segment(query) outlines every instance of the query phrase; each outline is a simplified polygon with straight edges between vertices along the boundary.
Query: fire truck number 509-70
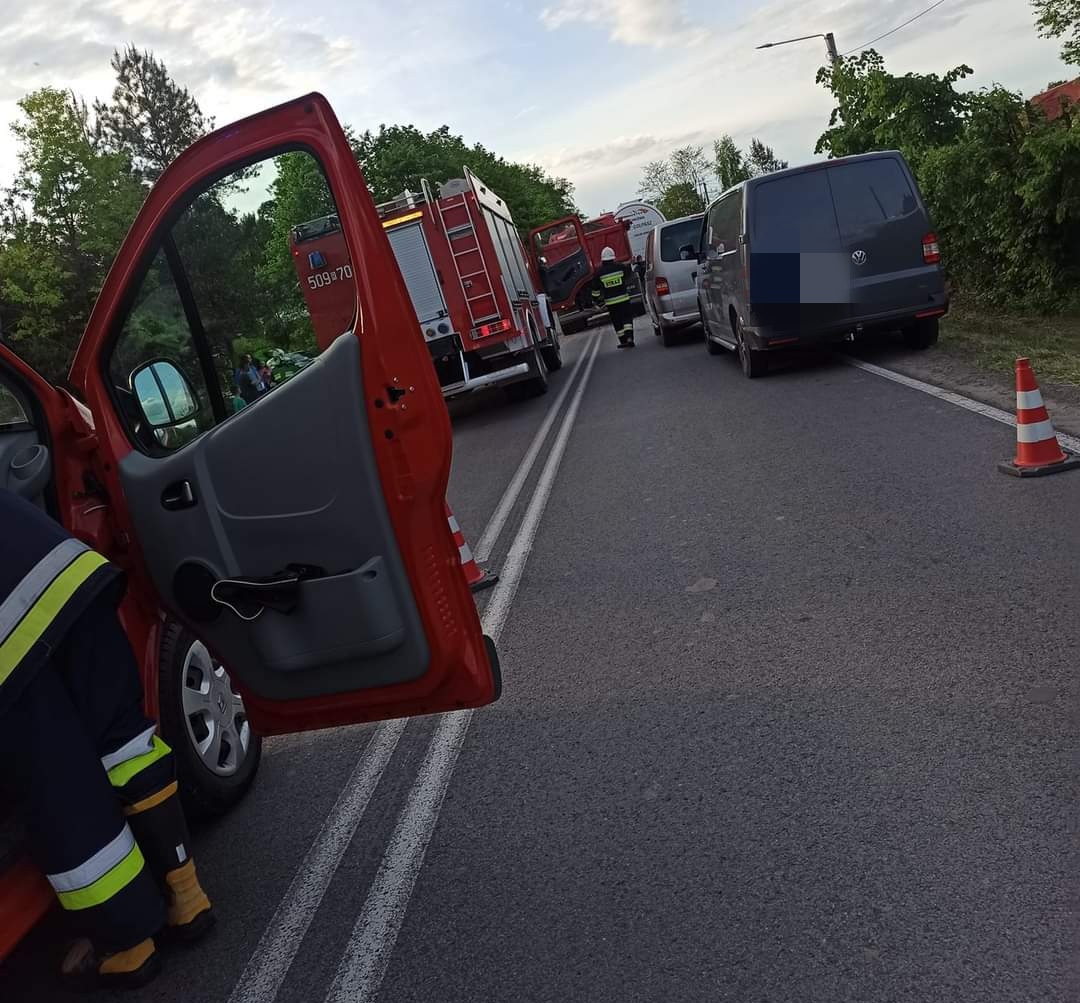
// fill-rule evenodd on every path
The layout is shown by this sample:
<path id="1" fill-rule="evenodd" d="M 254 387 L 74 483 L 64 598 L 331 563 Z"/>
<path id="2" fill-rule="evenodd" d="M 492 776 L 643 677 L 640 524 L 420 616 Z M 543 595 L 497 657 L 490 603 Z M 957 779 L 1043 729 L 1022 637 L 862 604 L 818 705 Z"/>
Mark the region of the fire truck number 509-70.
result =
<path id="1" fill-rule="evenodd" d="M 315 289 L 329 285 L 339 280 L 350 279 L 354 276 L 351 264 L 343 264 L 337 268 L 308 275 L 307 280 L 310 288 Z"/>

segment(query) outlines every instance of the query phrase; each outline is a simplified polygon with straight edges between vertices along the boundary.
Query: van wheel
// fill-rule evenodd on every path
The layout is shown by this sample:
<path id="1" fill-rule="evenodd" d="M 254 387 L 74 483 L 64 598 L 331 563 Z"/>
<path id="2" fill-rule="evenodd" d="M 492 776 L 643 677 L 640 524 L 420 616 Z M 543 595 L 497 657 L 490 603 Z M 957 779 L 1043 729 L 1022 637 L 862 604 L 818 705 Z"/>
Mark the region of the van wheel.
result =
<path id="1" fill-rule="evenodd" d="M 742 322 L 739 321 L 736 329 L 737 351 L 740 365 L 745 376 L 749 378 L 757 378 L 766 374 L 768 370 L 768 359 L 766 353 L 752 348 L 748 343 L 745 337 Z"/>
<path id="2" fill-rule="evenodd" d="M 253 782 L 261 759 L 261 739 L 250 727 L 241 696 L 234 690 L 229 673 L 193 634 L 176 621 L 168 620 L 163 631 L 158 674 L 159 717 L 162 736 L 174 751 L 180 792 L 185 808 L 196 817 L 222 815 L 241 799 Z"/>
<path id="3" fill-rule="evenodd" d="M 543 356 L 539 348 L 535 348 L 531 365 L 536 375 L 509 385 L 505 390 L 512 401 L 520 401 L 541 396 L 547 393 L 549 385 L 547 371 Z"/>
<path id="4" fill-rule="evenodd" d="M 903 339 L 907 347 L 914 350 L 923 350 L 937 343 L 939 336 L 939 321 L 936 317 L 917 320 L 902 330 Z"/>
<path id="5" fill-rule="evenodd" d="M 705 316 L 704 312 L 699 303 L 699 314 L 705 346 L 709 355 L 715 356 L 723 353 L 723 347 L 712 339 L 708 323 Z"/>

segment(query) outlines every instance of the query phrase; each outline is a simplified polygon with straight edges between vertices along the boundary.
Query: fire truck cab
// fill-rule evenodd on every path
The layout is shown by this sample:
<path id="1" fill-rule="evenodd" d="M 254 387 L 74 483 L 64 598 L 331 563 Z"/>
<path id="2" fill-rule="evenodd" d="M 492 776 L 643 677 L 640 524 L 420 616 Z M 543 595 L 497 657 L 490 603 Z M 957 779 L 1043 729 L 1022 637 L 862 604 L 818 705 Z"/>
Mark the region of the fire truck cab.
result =
<path id="1" fill-rule="evenodd" d="M 561 218 L 534 229 L 529 234 L 529 263 L 536 285 L 543 289 L 567 334 L 583 329 L 594 314 L 603 311 L 595 306 L 589 291 L 601 265 L 601 253 L 605 247 L 612 247 L 617 262 L 628 266 L 632 264 L 633 256 L 629 236 L 630 220 L 617 219 L 611 212 L 583 222 L 574 216 Z M 633 298 L 640 300 L 642 295 L 635 282 Z"/>
<path id="2" fill-rule="evenodd" d="M 417 329 L 426 344 L 446 399 L 491 386 L 504 386 L 513 397 L 530 397 L 546 393 L 549 372 L 561 368 L 561 326 L 545 295 L 537 292 L 518 233 L 506 204 L 466 167 L 463 176 L 440 185 L 437 196 L 425 180 L 419 193 L 408 193 L 377 207 L 390 252 L 405 283 L 415 315 Z M 336 217 L 326 217 L 295 227 L 290 238 L 293 259 L 321 348 L 338 336 L 353 307 L 346 281 L 352 269 Z"/>

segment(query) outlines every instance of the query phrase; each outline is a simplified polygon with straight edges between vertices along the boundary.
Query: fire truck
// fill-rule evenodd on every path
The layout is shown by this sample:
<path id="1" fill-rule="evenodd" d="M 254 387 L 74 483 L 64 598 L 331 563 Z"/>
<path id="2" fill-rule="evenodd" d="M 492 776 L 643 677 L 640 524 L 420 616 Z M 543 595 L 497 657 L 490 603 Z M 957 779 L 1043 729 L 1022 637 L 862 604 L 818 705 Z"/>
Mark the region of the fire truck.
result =
<path id="1" fill-rule="evenodd" d="M 534 229 L 529 234 L 529 263 L 536 283 L 549 297 L 551 306 L 560 318 L 563 330 L 570 333 L 583 329 L 593 315 L 603 310 L 595 305 L 591 296 L 591 286 L 601 265 L 601 251 L 610 246 L 615 252 L 617 262 L 630 266 L 633 261 L 629 232 L 631 221 L 617 218 L 612 212 L 583 222 L 575 216 L 565 217 Z M 632 298 L 641 301 L 641 292 L 634 282 Z"/>
<path id="2" fill-rule="evenodd" d="M 422 180 L 420 193 L 407 193 L 376 208 L 391 251 L 407 288 L 419 329 L 432 359 L 445 399 L 487 387 L 502 386 L 515 399 L 545 394 L 550 372 L 561 368 L 561 326 L 544 293 L 538 293 L 517 231 L 506 203 L 465 167 L 464 177 L 443 183 L 435 196 L 428 182 Z M 293 228 L 290 239 L 291 252 L 321 350 L 349 326 L 355 305 L 350 288 L 352 266 L 337 217 L 326 216 Z"/>

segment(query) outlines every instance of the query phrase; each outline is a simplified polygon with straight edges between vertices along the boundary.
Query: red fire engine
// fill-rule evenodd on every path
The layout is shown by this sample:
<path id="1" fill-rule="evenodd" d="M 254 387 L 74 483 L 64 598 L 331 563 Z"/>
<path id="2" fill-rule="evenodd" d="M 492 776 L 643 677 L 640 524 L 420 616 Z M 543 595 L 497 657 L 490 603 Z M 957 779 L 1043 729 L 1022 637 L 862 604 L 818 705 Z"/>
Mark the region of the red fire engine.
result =
<path id="1" fill-rule="evenodd" d="M 627 265 L 632 264 L 633 258 L 629 237 L 630 221 L 617 219 L 612 213 L 606 213 L 582 223 L 577 217 L 565 217 L 532 230 L 529 235 L 529 263 L 536 283 L 550 297 L 551 305 L 560 317 L 563 329 L 568 333 L 585 328 L 589 318 L 597 309 L 592 300 L 590 288 L 600 266 L 603 247 L 611 247 L 615 252 L 615 261 Z M 634 297 L 641 299 L 639 289 Z"/>
<path id="2" fill-rule="evenodd" d="M 420 332 L 427 345 L 446 399 L 491 385 L 505 386 L 512 397 L 534 397 L 547 391 L 547 373 L 561 368 L 561 327 L 544 294 L 537 292 L 518 233 L 506 203 L 465 167 L 463 178 L 445 182 L 435 197 L 428 183 L 422 180 L 420 193 L 407 193 L 377 209 L 393 255 L 407 287 Z M 294 262 L 321 349 L 349 327 L 355 306 L 351 288 L 352 266 L 337 217 L 327 216 L 293 228 L 290 241 Z"/>

